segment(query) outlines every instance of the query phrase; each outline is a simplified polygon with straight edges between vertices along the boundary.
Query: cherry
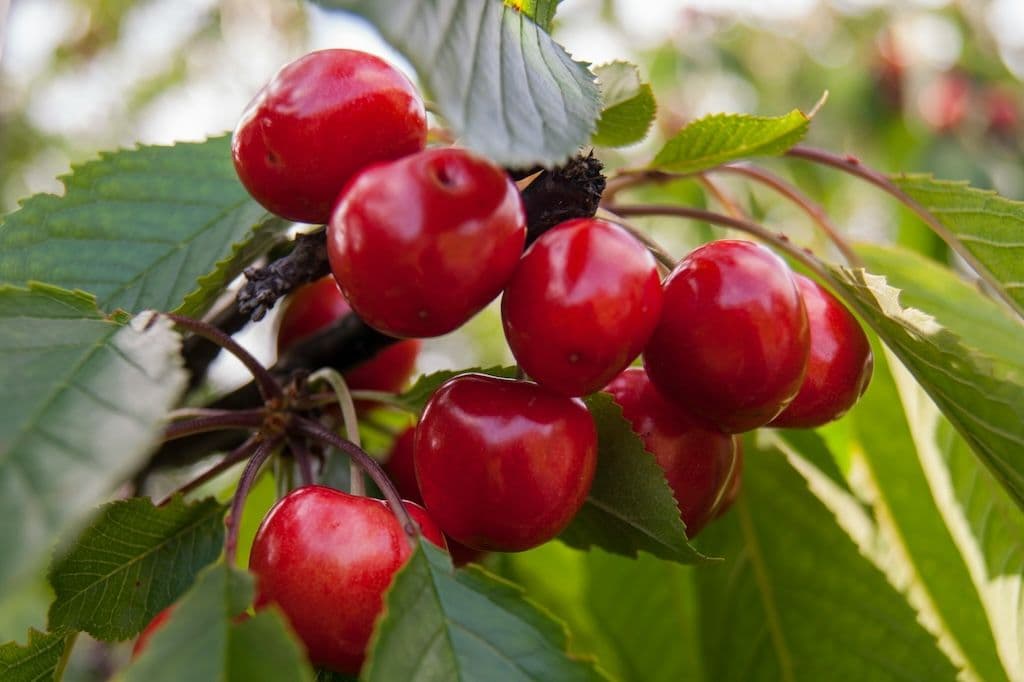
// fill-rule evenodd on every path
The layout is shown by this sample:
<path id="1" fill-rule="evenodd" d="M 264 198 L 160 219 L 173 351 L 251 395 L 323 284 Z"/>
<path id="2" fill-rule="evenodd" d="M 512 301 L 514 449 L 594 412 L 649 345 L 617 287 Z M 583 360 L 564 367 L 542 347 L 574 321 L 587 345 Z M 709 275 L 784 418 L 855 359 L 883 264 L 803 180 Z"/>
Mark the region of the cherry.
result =
<path id="1" fill-rule="evenodd" d="M 656 262 L 647 249 L 623 228 L 604 220 L 584 218 L 567 221 L 546 232 L 528 249 L 503 293 L 502 316 L 506 339 L 520 367 L 537 383 L 568 395 L 584 395 L 600 389 L 639 355 L 653 331 L 661 311 L 662 293 Z"/>
<path id="2" fill-rule="evenodd" d="M 135 643 L 132 650 L 131 657 L 133 660 L 139 657 L 147 647 L 149 642 L 152 637 L 165 623 L 171 615 L 174 609 L 174 605 L 167 607 L 158 613 L 153 618 L 142 631 Z"/>
<path id="3" fill-rule="evenodd" d="M 414 457 L 415 427 L 409 427 L 397 436 L 384 466 L 386 472 L 403 498 L 421 504 L 423 503 L 415 473 Z M 446 536 L 446 540 L 453 563 L 457 566 L 479 561 L 486 553 L 466 546 Z"/>
<path id="4" fill-rule="evenodd" d="M 357 675 L 376 619 L 383 609 L 383 596 L 397 570 L 412 555 L 412 547 L 395 516 L 384 501 L 352 495 L 323 486 L 306 486 L 290 492 L 272 508 L 259 527 L 251 552 L 249 569 L 257 576 L 256 609 L 273 602 L 279 606 L 306 647 L 311 662 L 342 673 Z M 407 509 L 428 540 L 443 548 L 443 536 L 421 506 L 408 502 Z"/>
<path id="5" fill-rule="evenodd" d="M 678 405 L 671 403 L 659 394 L 643 369 L 628 368 L 604 388 L 622 409 L 624 415 L 662 469 L 673 492 L 689 537 L 693 538 L 714 517 L 739 457 L 739 439 L 700 422 Z"/>
<path id="6" fill-rule="evenodd" d="M 810 350 L 806 374 L 796 398 L 771 422 L 771 426 L 789 428 L 810 428 L 819 426 L 839 418 L 851 408 L 867 388 L 873 368 L 873 357 L 868 339 L 855 318 L 833 295 L 809 278 L 796 274 L 795 276 L 807 313 L 810 331 Z"/>
<path id="7" fill-rule="evenodd" d="M 330 49 L 311 53 L 283 67 L 248 105 L 233 135 L 232 154 L 238 176 L 251 195 L 268 210 L 289 220 L 325 224 L 340 190 L 355 173 L 370 163 L 395 159 L 425 148 L 427 127 L 423 102 L 408 78 L 377 56 L 354 50 Z"/>
<path id="8" fill-rule="evenodd" d="M 464 545 L 482 550 L 521 551 L 541 544 L 560 534 L 585 501 L 596 469 L 597 439 L 594 421 L 582 401 L 550 391 L 534 383 L 466 373 L 443 384 L 430 399 L 416 430 L 414 458 L 416 475 L 426 507 L 445 533 Z"/>
<path id="9" fill-rule="evenodd" d="M 934 131 L 941 133 L 950 133 L 966 121 L 971 104 L 973 84 L 970 78 L 963 73 L 955 71 L 943 74 L 925 88 L 920 97 L 919 105 L 923 119 Z"/>
<path id="10" fill-rule="evenodd" d="M 278 355 L 283 355 L 291 346 L 351 312 L 351 308 L 339 290 L 333 277 L 329 275 L 300 288 L 290 297 L 281 317 L 277 340 Z M 350 389 L 357 389 L 396 392 L 404 388 L 415 368 L 416 362 L 422 343 L 418 340 L 405 340 L 385 348 L 369 360 L 345 372 L 344 377 Z"/>
<path id="11" fill-rule="evenodd" d="M 424 337 L 440 335 L 456 329 L 496 297 L 516 267 L 525 241 L 525 214 L 517 188 L 501 168 L 469 152 L 455 148 L 431 149 L 390 163 L 374 165 L 358 175 L 341 194 L 328 228 L 328 253 L 332 271 L 353 309 L 372 327 L 397 337 Z"/>
<path id="12" fill-rule="evenodd" d="M 769 423 L 795 397 L 805 373 L 809 347 L 808 323 L 804 306 L 788 266 L 771 251 L 747 241 L 722 240 L 700 246 L 681 261 L 664 285 L 665 300 L 661 319 L 643 355 L 650 379 L 664 396 L 728 433 L 738 433 Z"/>

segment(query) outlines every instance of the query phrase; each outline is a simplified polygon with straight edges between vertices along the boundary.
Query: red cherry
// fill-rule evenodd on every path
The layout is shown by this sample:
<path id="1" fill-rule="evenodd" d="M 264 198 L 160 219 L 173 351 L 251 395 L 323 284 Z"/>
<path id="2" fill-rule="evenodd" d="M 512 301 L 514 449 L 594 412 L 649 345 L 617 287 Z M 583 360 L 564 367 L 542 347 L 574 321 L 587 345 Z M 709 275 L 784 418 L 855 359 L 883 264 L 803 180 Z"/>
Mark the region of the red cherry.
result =
<path id="1" fill-rule="evenodd" d="M 644 246 L 618 225 L 603 220 L 584 218 L 564 222 L 542 235 L 527 251 L 503 293 L 502 316 L 506 338 L 519 365 L 535 382 L 567 395 L 585 395 L 600 389 L 639 355 L 653 331 L 661 311 L 662 293 L 656 262 Z"/>
<path id="2" fill-rule="evenodd" d="M 383 500 L 355 496 L 323 486 L 307 486 L 290 492 L 272 508 L 257 531 L 250 558 L 250 569 L 257 577 L 256 609 L 273 602 L 280 607 L 305 645 L 312 663 L 343 673 L 357 675 L 376 619 L 383 608 L 383 596 L 397 570 L 411 557 L 412 548 L 396 518 Z M 409 502 L 406 507 L 431 543 L 444 547 L 444 541 L 439 530 L 421 507 Z"/>
<path id="3" fill-rule="evenodd" d="M 808 321 L 802 301 L 788 266 L 770 250 L 746 241 L 722 240 L 707 244 L 691 252 L 676 268 L 665 283 L 662 317 L 643 355 L 649 377 L 663 395 L 730 434 L 747 431 L 770 422 L 796 396 L 805 372 L 809 346 Z"/>
<path id="4" fill-rule="evenodd" d="M 387 459 L 383 466 L 389 477 L 402 497 L 419 504 L 423 503 L 415 473 L 414 456 L 415 427 L 409 427 L 397 436 Z M 463 545 L 446 536 L 446 540 L 453 562 L 457 566 L 479 561 L 487 553 Z"/>
<path id="5" fill-rule="evenodd" d="M 297 342 L 348 314 L 352 310 L 338 288 L 334 278 L 329 275 L 299 289 L 289 297 L 287 305 L 282 314 L 277 339 L 278 354 L 282 355 Z M 350 389 L 396 392 L 402 390 L 413 373 L 422 343 L 418 340 L 406 340 L 386 347 L 369 360 L 345 372 L 344 377 Z"/>
<path id="6" fill-rule="evenodd" d="M 807 372 L 796 397 L 783 412 L 774 419 L 769 425 L 784 428 L 813 428 L 837 419 L 850 409 L 867 388 L 873 368 L 873 357 L 868 339 L 855 318 L 834 296 L 809 278 L 796 274 L 796 279 L 807 313 L 810 330 L 810 352 L 807 364 Z"/>
<path id="7" fill-rule="evenodd" d="M 326 223 L 339 191 L 354 174 L 371 163 L 399 158 L 424 148 L 427 130 L 424 104 L 408 78 L 377 56 L 354 50 L 332 49 L 313 52 L 283 67 L 245 109 L 233 136 L 232 154 L 238 176 L 252 196 L 268 210 L 290 220 L 313 223 Z"/>
<path id="8" fill-rule="evenodd" d="M 739 439 L 707 426 L 659 394 L 642 368 L 629 368 L 616 377 L 605 389 L 622 409 L 624 415 L 663 470 L 677 502 L 689 538 L 694 538 L 714 515 L 738 457 Z"/>
<path id="9" fill-rule="evenodd" d="M 440 335 L 456 329 L 496 297 L 514 271 L 525 243 L 525 216 L 518 190 L 503 170 L 488 161 L 458 148 L 431 149 L 388 164 L 378 164 L 360 173 L 342 192 L 328 228 L 328 253 L 332 270 L 352 308 L 372 327 L 397 337 L 424 337 Z"/>
<path id="10" fill-rule="evenodd" d="M 416 474 L 426 507 L 442 529 L 460 543 L 482 550 L 517 551 L 528 549 L 552 539 L 565 528 L 586 499 L 596 468 L 597 437 L 594 422 L 582 401 L 558 394 L 533 383 L 467 373 L 448 381 L 432 396 L 417 427 L 414 454 Z"/>
<path id="11" fill-rule="evenodd" d="M 132 660 L 138 658 L 144 651 L 153 635 L 162 627 L 171 615 L 174 609 L 174 604 L 159 612 L 147 625 L 143 630 L 137 639 L 133 647 L 131 655 Z"/>
<path id="12" fill-rule="evenodd" d="M 947 133 L 954 131 L 966 120 L 973 96 L 972 91 L 972 83 L 969 77 L 959 72 L 949 72 L 941 75 L 922 91 L 919 102 L 920 111 L 925 122 L 936 132 Z"/>

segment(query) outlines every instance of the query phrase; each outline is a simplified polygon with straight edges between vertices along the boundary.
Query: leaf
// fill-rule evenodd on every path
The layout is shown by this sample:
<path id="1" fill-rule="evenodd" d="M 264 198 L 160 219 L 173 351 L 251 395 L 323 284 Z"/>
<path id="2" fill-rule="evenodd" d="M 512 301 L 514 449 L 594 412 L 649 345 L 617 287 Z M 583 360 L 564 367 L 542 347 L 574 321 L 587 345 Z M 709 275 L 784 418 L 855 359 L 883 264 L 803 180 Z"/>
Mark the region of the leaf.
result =
<path id="1" fill-rule="evenodd" d="M 828 511 L 808 490 L 804 481 L 777 451 L 760 450 L 747 438 L 743 494 L 736 501 L 733 512 L 703 530 L 701 549 L 727 557 L 724 565 L 696 571 L 702 649 L 708 679 L 718 682 L 757 680 L 815 681 L 824 680 L 918 680 L 931 682 L 956 679 L 957 671 L 937 648 L 934 638 L 918 624 L 913 610 L 873 564 L 864 557 Z"/>
<path id="2" fill-rule="evenodd" d="M 863 485 L 870 485 L 872 502 L 880 533 L 892 550 L 881 565 L 890 577 L 890 581 L 908 595 L 909 601 L 922 615 L 921 621 L 933 632 L 959 665 L 971 673 L 967 677 L 994 681 L 1007 679 L 1000 662 L 984 608 L 964 560 L 943 520 L 942 510 L 934 497 L 920 458 L 924 457 L 925 442 L 917 443 L 907 420 L 919 421 L 909 413 L 911 402 L 903 402 L 891 375 L 886 353 L 876 349 L 874 374 L 870 389 L 850 414 L 860 445 Z M 921 391 L 911 379 L 914 393 Z M 922 398 L 918 395 L 912 402 L 918 405 Z M 893 408 L 902 404 L 903 410 Z"/>
<path id="3" fill-rule="evenodd" d="M 49 611 L 49 625 L 85 631 L 99 639 L 107 641 L 121 640 L 137 635 L 155 615 L 173 602 L 192 585 L 199 570 L 218 559 L 223 541 L 225 506 L 211 499 L 188 505 L 178 496 L 165 505 L 157 508 L 148 498 L 135 498 L 107 504 L 66 555 L 52 567 L 49 578 L 57 596 Z"/>
<path id="4" fill-rule="evenodd" d="M 563 626 L 523 598 L 518 588 L 476 567 L 455 571 L 447 554 L 421 539 L 420 546 L 399 572 L 386 596 L 385 615 L 378 621 L 361 677 L 365 681 L 468 680 L 603 680 L 591 663 L 572 659 L 566 654 L 567 634 Z"/>
<path id="5" fill-rule="evenodd" d="M 764 117 L 741 114 L 713 114 L 691 122 L 665 144 L 652 163 L 652 168 L 683 173 L 690 173 L 708 169 L 736 159 L 757 156 L 769 156 L 781 154 L 800 141 L 806 134 L 809 128 L 810 119 L 797 109 L 778 117 Z"/>
<path id="6" fill-rule="evenodd" d="M 402 0 L 313 0 L 324 7 L 352 11 L 366 18 L 382 33 L 383 37 L 411 61 L 439 110 L 461 143 L 504 166 L 526 167 L 559 164 L 588 142 L 599 114 L 600 98 L 594 78 L 585 65 L 574 60 L 524 13 L 497 0 L 423 0 L 415 3 Z"/>
<path id="7" fill-rule="evenodd" d="M 641 82 L 639 71 L 635 65 L 620 60 L 595 68 L 603 101 L 603 109 L 591 142 L 597 146 L 618 147 L 636 143 L 645 138 L 655 117 L 656 105 L 650 84 Z"/>
<path id="8" fill-rule="evenodd" d="M 0 225 L 0 283 L 23 285 L 34 280 L 93 293 L 101 310 L 110 311 L 120 308 L 134 313 L 149 309 L 199 315 L 220 292 L 221 287 L 258 253 L 269 247 L 273 235 L 285 224 L 272 220 L 253 232 L 253 226 L 267 218 L 264 210 L 252 200 L 237 179 L 231 162 L 229 135 L 199 143 L 181 143 L 174 146 L 148 146 L 106 154 L 73 170 L 64 180 L 64 196 L 41 194 L 29 199 Z"/>
<path id="9" fill-rule="evenodd" d="M 216 680 L 244 682 L 313 681 L 313 672 L 305 658 L 301 647 L 277 610 L 266 609 L 249 618 L 238 618 L 252 602 L 253 580 L 249 574 L 218 564 L 203 571 L 193 587 L 183 598 L 164 625 L 154 633 L 142 655 L 124 670 L 120 679 L 126 682 L 177 682 L 181 680 Z"/>
<path id="10" fill-rule="evenodd" d="M 101 317 L 91 297 L 45 285 L 32 285 L 28 290 L 0 285 L 0 351 L 5 359 L 0 365 L 0 384 L 5 388 L 4 407 L 0 414 L 0 545 L 18 550 L 0 552 L 0 590 L 7 590 L 14 579 L 35 565 L 49 550 L 55 538 L 80 522 L 103 498 L 141 465 L 158 440 L 165 416 L 184 388 L 186 379 L 179 355 L 180 339 L 165 319 L 156 319 L 147 329 L 148 314 L 125 326 Z"/>
<path id="11" fill-rule="evenodd" d="M 493 366 L 486 368 L 472 368 L 461 370 L 442 370 L 420 376 L 412 386 L 398 397 L 399 402 L 404 405 L 411 411 L 421 413 L 434 393 L 439 387 L 450 379 L 463 374 L 476 373 L 505 378 L 515 378 L 517 371 L 516 367 Z"/>
<path id="12" fill-rule="evenodd" d="M 558 3 L 562 0 L 505 0 L 506 4 L 520 10 L 532 19 L 545 31 L 549 31 L 551 26 Z"/>
<path id="13" fill-rule="evenodd" d="M 815 467 L 841 490 L 850 493 L 849 485 L 845 477 L 839 469 L 834 456 L 824 439 L 815 430 L 805 429 L 782 429 L 774 432 L 779 440 L 778 447 L 788 454 L 796 454 Z"/>
<path id="14" fill-rule="evenodd" d="M 597 472 L 586 502 L 568 527 L 558 538 L 567 544 L 583 550 L 596 545 L 607 551 L 632 557 L 643 551 L 664 559 L 685 563 L 699 562 L 708 559 L 688 543 L 678 507 L 664 474 L 652 455 L 644 450 L 642 443 L 609 395 L 599 393 L 588 397 L 586 401 L 597 426 L 599 447 Z"/>
<path id="15" fill-rule="evenodd" d="M 884 278 L 864 271 L 841 268 L 833 270 L 840 292 L 907 367 L 930 396 L 1019 505 L 1024 509 L 1024 383 L 1024 379 L 1014 366 L 966 346 L 961 338 L 943 326 L 932 316 L 919 310 L 903 307 L 899 301 L 899 291 L 889 286 Z M 976 299 L 980 302 L 984 298 L 978 292 Z"/>
<path id="16" fill-rule="evenodd" d="M 66 649 L 69 635 L 66 631 L 57 631 L 50 633 L 42 633 L 33 629 L 29 631 L 28 644 L 19 647 L 14 641 L 0 646 L 0 678 L 6 682 L 38 682 L 42 680 L 53 679 Z"/>
<path id="17" fill-rule="evenodd" d="M 950 231 L 952 239 L 950 245 L 970 262 L 973 267 L 986 277 L 1016 309 L 1019 315 L 1024 316 L 1024 202 L 1009 200 L 994 192 L 970 187 L 967 183 L 936 180 L 931 175 L 892 175 L 891 180 L 908 195 L 922 205 Z"/>

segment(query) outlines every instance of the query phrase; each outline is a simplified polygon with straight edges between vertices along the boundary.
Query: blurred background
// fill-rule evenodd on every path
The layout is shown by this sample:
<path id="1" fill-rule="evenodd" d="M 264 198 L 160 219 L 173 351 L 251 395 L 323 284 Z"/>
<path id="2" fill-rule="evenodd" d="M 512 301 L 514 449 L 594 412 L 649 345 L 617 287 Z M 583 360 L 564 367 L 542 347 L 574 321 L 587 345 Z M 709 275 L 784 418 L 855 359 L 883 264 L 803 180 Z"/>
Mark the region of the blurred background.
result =
<path id="1" fill-rule="evenodd" d="M 624 59 L 635 62 L 652 85 L 660 108 L 651 139 L 634 147 L 601 154 L 610 168 L 641 163 L 684 123 L 705 113 L 725 111 L 777 116 L 797 107 L 807 112 L 828 91 L 827 103 L 814 120 L 808 143 L 857 157 L 883 171 L 924 171 L 994 189 L 1011 198 L 1024 198 L 1024 167 L 1021 163 L 1024 62 L 1024 0 L 906 0 L 901 2 L 878 0 L 564 0 L 553 33 L 575 58 L 595 63 Z M 291 0 L 0 0 L 0 214 L 16 209 L 19 201 L 37 192 L 61 192 L 58 176 L 103 150 L 202 138 L 231 130 L 244 106 L 280 66 L 315 48 L 350 47 L 377 53 L 416 75 L 364 22 Z M 875 189 L 830 171 L 775 159 L 767 164 L 823 203 L 851 239 L 898 242 L 941 262 L 955 262 L 943 243 Z M 509 361 L 494 305 L 459 332 L 427 343 L 420 370 L 495 364 Z M 824 251 L 828 249 L 792 206 L 726 177 L 721 185 L 740 196 L 761 219 Z M 23 639 L 27 625 L 41 626 L 48 598 L 42 585 L 37 593 L 0 596 L 0 641 Z M 692 231 L 652 224 L 657 237 L 676 254 L 713 234 L 708 227 Z M 79 646 L 69 679 L 102 679 L 107 653 Z M 272 361 L 273 319 L 245 332 L 245 342 L 266 361 Z M 696 184 L 682 183 L 654 190 L 698 206 L 706 201 Z M 243 375 L 223 360 L 211 375 L 219 388 L 227 388 Z"/>

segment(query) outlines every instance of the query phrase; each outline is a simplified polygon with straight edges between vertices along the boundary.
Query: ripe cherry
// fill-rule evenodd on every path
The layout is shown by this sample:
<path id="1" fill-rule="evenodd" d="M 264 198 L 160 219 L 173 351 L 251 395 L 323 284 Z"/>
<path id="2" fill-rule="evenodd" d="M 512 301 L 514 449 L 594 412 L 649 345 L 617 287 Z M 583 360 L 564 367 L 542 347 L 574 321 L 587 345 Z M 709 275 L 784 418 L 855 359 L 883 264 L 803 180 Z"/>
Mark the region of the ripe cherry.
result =
<path id="1" fill-rule="evenodd" d="M 419 504 L 423 504 L 415 472 L 414 457 L 415 427 L 409 427 L 397 436 L 387 459 L 383 466 L 402 498 Z M 453 563 L 457 566 L 479 561 L 487 553 L 463 545 L 446 536 L 446 540 Z"/>
<path id="2" fill-rule="evenodd" d="M 689 538 L 694 538 L 715 515 L 739 458 L 739 440 L 699 421 L 679 406 L 670 402 L 660 395 L 642 368 L 629 368 L 616 377 L 605 389 L 622 409 L 624 415 L 643 442 L 645 449 L 652 454 L 663 470 L 677 502 Z"/>
<path id="3" fill-rule="evenodd" d="M 525 216 L 518 190 L 503 170 L 486 160 L 458 148 L 431 149 L 387 164 L 378 164 L 360 173 L 342 192 L 328 227 L 328 253 L 333 273 L 352 308 L 372 327 L 397 337 L 424 337 L 440 335 L 456 329 L 496 297 L 510 277 L 520 257 L 525 239 Z"/>
<path id="4" fill-rule="evenodd" d="M 164 609 L 155 615 L 143 630 L 137 639 L 132 650 L 131 657 L 133 660 L 139 657 L 147 647 L 149 642 L 152 637 L 165 623 L 169 619 L 174 609 L 173 605 Z"/>
<path id="5" fill-rule="evenodd" d="M 412 556 L 411 544 L 385 501 L 355 496 L 323 486 L 309 486 L 293 490 L 272 508 L 257 531 L 250 557 L 250 569 L 257 577 L 256 609 L 273 602 L 280 607 L 305 645 L 311 662 L 345 674 L 357 675 L 375 622 L 383 607 L 383 596 L 397 570 Z M 422 508 L 409 502 L 406 507 L 428 540 L 439 546 L 445 546 L 440 532 Z"/>
<path id="6" fill-rule="evenodd" d="M 339 191 L 354 174 L 371 163 L 399 158 L 424 148 L 427 130 L 424 104 L 408 78 L 377 56 L 354 50 L 332 49 L 313 52 L 283 67 L 246 108 L 233 136 L 232 154 L 238 176 L 252 196 L 268 210 L 290 220 L 312 223 L 326 223 Z"/>
<path id="7" fill-rule="evenodd" d="M 565 528 L 586 499 L 596 468 L 597 438 L 593 419 L 581 400 L 560 395 L 533 383 L 473 374 L 454 377 L 439 388 L 431 398 L 417 427 L 414 456 L 416 475 L 426 507 L 442 529 L 460 543 L 482 550 L 518 551 L 537 546 L 555 537 Z"/>
<path id="8" fill-rule="evenodd" d="M 639 355 L 654 329 L 661 311 L 662 293 L 656 262 L 646 248 L 624 229 L 604 220 L 585 218 L 566 221 L 541 236 L 525 253 L 505 290 L 502 302 L 502 318 L 507 341 L 520 367 L 537 383 L 567 395 L 584 395 L 599 390 Z"/>
<path id="9" fill-rule="evenodd" d="M 299 289 L 290 297 L 282 314 L 277 339 L 278 354 L 283 355 L 291 346 L 351 312 L 351 308 L 339 290 L 333 277 L 329 275 Z M 357 389 L 396 392 L 404 388 L 414 370 L 421 345 L 420 340 L 406 340 L 386 347 L 369 360 L 345 372 L 344 377 L 350 389 Z"/>
<path id="10" fill-rule="evenodd" d="M 805 373 L 809 347 L 808 319 L 789 267 L 771 251 L 748 241 L 720 240 L 695 249 L 676 268 L 665 283 L 662 317 L 643 355 L 650 379 L 664 396 L 686 408 L 691 413 L 730 433 L 744 432 L 770 422 L 795 397 Z"/>
<path id="11" fill-rule="evenodd" d="M 873 357 L 868 339 L 855 318 L 835 297 L 811 279 L 797 274 L 796 279 L 807 313 L 810 330 L 810 352 L 807 364 L 807 371 L 798 394 L 788 407 L 771 422 L 771 426 L 789 428 L 813 428 L 839 418 L 851 408 L 867 388 L 873 368 Z"/>

